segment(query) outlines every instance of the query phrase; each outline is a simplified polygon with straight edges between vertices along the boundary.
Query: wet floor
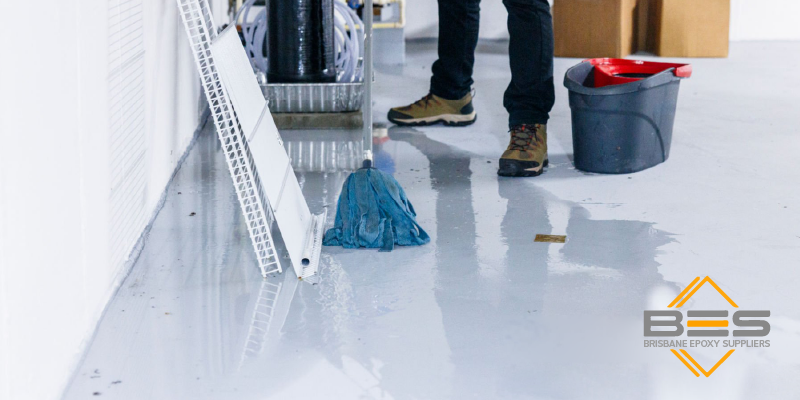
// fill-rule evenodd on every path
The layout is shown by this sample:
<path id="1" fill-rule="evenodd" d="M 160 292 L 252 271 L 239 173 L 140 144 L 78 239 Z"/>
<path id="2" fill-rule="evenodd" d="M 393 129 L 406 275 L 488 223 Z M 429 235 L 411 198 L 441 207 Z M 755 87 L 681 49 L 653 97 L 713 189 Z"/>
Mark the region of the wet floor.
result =
<path id="1" fill-rule="evenodd" d="M 476 69 L 478 122 L 470 128 L 391 128 L 376 146 L 376 166 L 394 175 L 405 189 L 432 241 L 428 245 L 385 252 L 324 247 L 318 286 L 295 280 L 292 271 L 261 279 L 219 144 L 208 125 L 176 177 L 139 259 L 107 311 L 65 398 L 160 399 L 549 399 L 799 398 L 800 312 L 796 310 L 798 275 L 794 267 L 800 257 L 799 171 L 794 167 L 800 146 L 793 119 L 780 96 L 797 97 L 799 85 L 778 90 L 781 76 L 759 76 L 759 85 L 745 82 L 735 89 L 723 83 L 756 68 L 745 55 L 765 51 L 760 44 L 733 45 L 731 60 L 697 60 L 693 79 L 683 83 L 671 159 L 665 164 L 636 174 L 612 176 L 581 173 L 572 167 L 569 112 L 562 87 L 550 126 L 550 167 L 542 177 L 522 180 L 496 177 L 497 157 L 506 145 L 505 113 L 499 103 L 509 75 L 501 43 L 482 44 Z M 708 378 L 695 376 L 666 348 L 643 348 L 642 317 L 644 309 L 662 309 L 696 277 L 710 276 L 744 310 L 771 310 L 770 348 L 740 348 Z M 312 212 L 328 207 L 330 225 L 342 182 L 359 161 L 359 132 L 286 131 L 283 137 Z M 377 111 L 424 96 L 434 47 L 423 43 L 409 46 L 408 66 L 378 71 Z M 728 307 L 712 288 L 699 289 L 685 308 L 716 309 Z M 707 370 L 727 351 L 721 348 L 688 349 Z M 533 242 L 536 234 L 566 235 L 566 244 Z M 800 62 L 800 47 L 783 49 L 787 62 Z M 556 76 L 577 60 L 557 60 Z"/>

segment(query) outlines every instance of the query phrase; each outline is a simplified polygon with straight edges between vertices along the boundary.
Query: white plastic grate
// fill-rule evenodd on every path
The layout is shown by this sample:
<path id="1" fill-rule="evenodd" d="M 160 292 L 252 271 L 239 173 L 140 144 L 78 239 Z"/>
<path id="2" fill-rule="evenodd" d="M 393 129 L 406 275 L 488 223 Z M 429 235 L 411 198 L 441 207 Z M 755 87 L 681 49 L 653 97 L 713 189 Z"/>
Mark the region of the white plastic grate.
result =
<path id="1" fill-rule="evenodd" d="M 207 0 L 176 0 L 191 45 L 203 87 L 235 188 L 263 277 L 272 272 L 282 272 L 282 268 L 276 252 L 271 232 L 271 217 L 267 200 L 257 172 L 243 130 L 226 93 L 212 55 L 211 46 L 217 35 L 210 8 Z"/>

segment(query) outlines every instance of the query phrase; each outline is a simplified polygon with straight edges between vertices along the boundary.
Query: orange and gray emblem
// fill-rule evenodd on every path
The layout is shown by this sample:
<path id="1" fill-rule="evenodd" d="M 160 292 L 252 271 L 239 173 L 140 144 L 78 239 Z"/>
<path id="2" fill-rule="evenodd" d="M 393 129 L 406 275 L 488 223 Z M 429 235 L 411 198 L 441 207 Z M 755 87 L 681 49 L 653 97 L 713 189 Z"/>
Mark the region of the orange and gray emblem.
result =
<path id="1" fill-rule="evenodd" d="M 770 333 L 770 324 L 762 318 L 770 317 L 770 311 L 766 310 L 750 311 L 738 310 L 733 313 L 732 318 L 733 325 L 740 328 L 751 328 L 729 330 L 729 310 L 687 310 L 686 315 L 686 328 L 707 328 L 705 329 L 686 329 L 686 336 L 710 338 L 719 337 L 764 337 Z M 684 333 L 684 313 L 677 309 L 682 307 L 706 282 L 712 287 L 734 308 L 740 308 L 708 275 L 704 279 L 696 278 L 667 306 L 676 310 L 644 310 L 644 337 L 678 337 Z M 732 355 L 735 349 L 730 349 L 707 371 L 683 348 L 677 349 L 671 348 L 671 352 L 698 378 L 701 372 L 707 378 Z M 720 347 L 720 340 L 694 340 L 672 341 L 645 340 L 645 347 L 685 347 L 687 343 L 691 343 L 691 347 Z M 723 340 L 721 347 L 769 347 L 769 341 Z M 652 330 L 656 327 L 673 327 L 675 330 Z M 725 328 L 723 329 L 706 329 L 708 328 Z M 667 342 L 664 346 L 661 342 Z"/>

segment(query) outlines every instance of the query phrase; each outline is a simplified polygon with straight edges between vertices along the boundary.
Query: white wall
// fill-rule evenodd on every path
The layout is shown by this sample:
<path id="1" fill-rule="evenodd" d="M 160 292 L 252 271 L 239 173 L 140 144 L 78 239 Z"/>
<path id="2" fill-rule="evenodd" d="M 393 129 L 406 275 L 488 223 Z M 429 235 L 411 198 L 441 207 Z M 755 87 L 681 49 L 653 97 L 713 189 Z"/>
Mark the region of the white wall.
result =
<path id="1" fill-rule="evenodd" d="M 732 0 L 730 40 L 735 41 L 758 40 L 800 40 L 800 1 L 794 0 Z"/>
<path id="2" fill-rule="evenodd" d="M 731 41 L 756 40 L 800 40 L 800 0 L 731 0 L 731 24 L 730 37 Z M 407 0 L 407 15 L 406 38 L 428 38 L 438 36 L 438 21 L 437 2 L 433 0 Z M 506 26 L 506 12 L 501 0 L 483 0 L 481 4 L 481 18 L 480 37 L 486 39 L 499 39 L 508 37 Z"/>
<path id="3" fill-rule="evenodd" d="M 176 164 L 194 135 L 202 110 L 200 85 L 174 0 L 43 0 L 34 3 L 0 0 L 0 88 L 0 283 L 0 399 L 58 399 L 105 307 L 130 265 L 129 255 L 154 211 Z M 141 19 L 139 27 L 119 23 L 119 10 L 131 6 Z M 215 6 L 223 19 L 227 1 L 221 0 Z"/>

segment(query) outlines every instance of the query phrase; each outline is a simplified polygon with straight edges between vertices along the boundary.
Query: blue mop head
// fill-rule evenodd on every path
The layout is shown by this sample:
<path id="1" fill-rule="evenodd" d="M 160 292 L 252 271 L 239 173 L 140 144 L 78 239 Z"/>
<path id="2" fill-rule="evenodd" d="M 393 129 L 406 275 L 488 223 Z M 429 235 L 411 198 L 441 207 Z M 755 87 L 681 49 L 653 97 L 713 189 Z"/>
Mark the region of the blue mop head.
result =
<path id="1" fill-rule="evenodd" d="M 413 207 L 399 183 L 390 175 L 371 167 L 369 162 L 365 160 L 365 166 L 349 176 L 345 182 L 339 198 L 334 226 L 325 233 L 322 243 L 327 246 L 342 246 L 346 248 L 379 248 L 383 251 L 391 251 L 395 245 L 421 245 L 430 242 L 428 234 L 417 224 Z"/>

